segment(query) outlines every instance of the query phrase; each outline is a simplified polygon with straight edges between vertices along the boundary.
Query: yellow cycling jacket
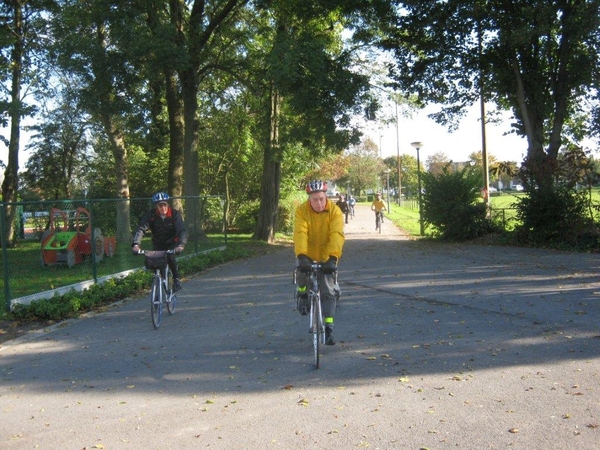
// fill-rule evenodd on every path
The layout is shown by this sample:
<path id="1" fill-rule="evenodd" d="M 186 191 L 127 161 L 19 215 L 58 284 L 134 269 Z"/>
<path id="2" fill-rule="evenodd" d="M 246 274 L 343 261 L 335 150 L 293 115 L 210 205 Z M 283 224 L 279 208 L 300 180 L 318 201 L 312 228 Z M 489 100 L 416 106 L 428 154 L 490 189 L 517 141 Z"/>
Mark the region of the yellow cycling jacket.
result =
<path id="1" fill-rule="evenodd" d="M 339 260 L 342 254 L 342 250 L 345 240 L 343 229 L 344 225 L 344 221 L 342 212 L 331 200 L 327 200 L 327 204 L 324 210 L 320 213 L 315 212 L 308 201 L 298 206 L 295 213 L 294 236 L 294 245 L 296 257 L 301 254 L 306 255 L 316 261 L 327 261 L 331 255 Z"/>
<path id="2" fill-rule="evenodd" d="M 386 209 L 385 204 L 386 203 L 382 200 L 378 200 L 376 199 L 372 202 L 371 209 L 373 209 L 376 211 L 381 211 L 385 209 Z"/>

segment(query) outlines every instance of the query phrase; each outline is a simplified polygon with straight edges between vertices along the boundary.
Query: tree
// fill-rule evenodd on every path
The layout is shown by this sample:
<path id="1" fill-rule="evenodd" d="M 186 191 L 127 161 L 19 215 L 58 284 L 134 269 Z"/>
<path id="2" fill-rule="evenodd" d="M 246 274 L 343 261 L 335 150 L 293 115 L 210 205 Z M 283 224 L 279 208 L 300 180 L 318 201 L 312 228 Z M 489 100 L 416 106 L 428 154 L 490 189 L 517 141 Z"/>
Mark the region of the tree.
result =
<path id="1" fill-rule="evenodd" d="M 238 16 L 249 0 L 195 0 L 190 2 L 179 0 L 166 2 L 148 3 L 148 23 L 153 37 L 158 46 L 154 61 L 164 74 L 166 86 L 166 96 L 170 122 L 171 157 L 169 169 L 170 191 L 175 196 L 186 195 L 191 196 L 198 195 L 200 188 L 199 172 L 198 168 L 200 143 L 199 137 L 201 122 L 199 115 L 199 97 L 203 78 L 215 71 L 219 66 L 227 68 L 227 64 L 222 65 L 221 57 L 231 51 L 235 44 L 235 32 L 228 35 L 222 31 L 228 28 L 235 29 Z M 196 237 L 203 234 L 195 220 L 186 220 L 186 226 L 191 237 Z"/>
<path id="2" fill-rule="evenodd" d="M 426 164 L 425 163 L 428 172 L 435 176 L 441 175 L 444 171 L 445 168 L 451 164 L 451 161 L 447 155 L 442 152 L 437 152 L 427 157 Z"/>
<path id="3" fill-rule="evenodd" d="M 73 98 L 67 94 L 57 95 L 58 103 L 56 109 L 44 112 L 41 117 L 40 123 L 30 128 L 36 133 L 32 136 L 27 148 L 31 153 L 26 165 L 26 171 L 22 174 L 23 180 L 31 191 L 36 191 L 41 199 L 72 199 L 74 191 L 81 195 L 85 187 L 85 161 L 89 152 L 88 131 L 89 125 L 86 118 L 77 107 Z"/>
<path id="4" fill-rule="evenodd" d="M 3 117 L 0 121 L 1 126 L 10 126 L 10 136 L 7 143 L 3 138 L 3 142 L 8 146 L 8 160 L 2 185 L 2 199 L 6 204 L 6 233 L 8 245 L 13 245 L 15 238 L 15 227 L 16 207 L 12 203 L 16 202 L 19 188 L 19 179 L 18 175 L 19 163 L 21 120 L 34 112 L 34 108 L 26 104 L 22 95 L 24 86 L 32 86 L 39 81 L 38 68 L 33 62 L 36 58 L 40 57 L 41 47 L 40 43 L 42 32 L 46 23 L 45 14 L 52 5 L 52 2 L 29 2 L 25 0 L 13 0 L 0 3 L 0 14 L 3 20 L 0 29 L 0 76 L 3 83 L 7 85 L 8 96 L 0 99 L 0 111 Z"/>
<path id="5" fill-rule="evenodd" d="M 443 103 L 447 106 L 435 117 L 439 122 L 450 125 L 465 111 L 465 107 L 483 95 L 486 101 L 491 101 L 514 112 L 513 130 L 527 138 L 528 146 L 524 173 L 531 188 L 552 189 L 557 155 L 566 135 L 577 136 L 576 130 L 570 128 L 569 118 L 581 111 L 582 99 L 590 98 L 599 64 L 598 52 L 600 23 L 600 1 L 518 0 L 485 2 L 477 1 L 451 0 L 422 2 L 398 2 L 400 14 L 383 22 L 381 46 L 394 52 L 397 64 L 392 73 L 399 87 L 408 92 L 415 92 L 423 101 Z"/>
<path id="6" fill-rule="evenodd" d="M 347 157 L 349 163 L 348 172 L 348 180 L 355 194 L 359 195 L 369 189 L 373 189 L 376 185 L 379 177 L 385 168 L 383 163 L 378 156 L 378 148 L 374 141 L 367 137 L 359 144 L 352 147 Z"/>
<path id="7" fill-rule="evenodd" d="M 342 27 L 335 23 L 344 22 L 343 2 L 325 2 L 313 0 L 300 2 L 280 1 L 267 2 L 273 18 L 270 46 L 266 45 L 266 68 L 261 89 L 265 106 L 262 139 L 264 155 L 261 191 L 261 202 L 255 239 L 271 241 L 274 237 L 281 179 L 281 163 L 287 148 L 300 142 L 312 151 L 313 157 L 328 151 L 341 151 L 351 143 L 357 133 L 350 125 L 351 114 L 355 112 L 367 87 L 367 77 L 353 73 L 350 69 L 353 54 L 344 50 L 341 44 Z"/>
<path id="8" fill-rule="evenodd" d="M 88 113 L 91 121 L 102 126 L 113 156 L 115 180 L 113 195 L 123 200 L 117 203 L 116 235 L 119 241 L 126 242 L 131 241 L 130 212 L 130 190 L 128 172 L 128 151 L 126 139 L 131 123 L 135 119 L 136 105 L 140 99 L 144 79 L 140 73 L 131 49 L 132 38 L 141 25 L 139 16 L 129 9 L 132 5 L 119 3 L 119 8 L 113 8 L 110 3 L 97 0 L 91 3 L 71 2 L 62 2 L 60 12 L 53 17 L 52 26 L 54 64 L 77 80 L 77 106 Z"/>

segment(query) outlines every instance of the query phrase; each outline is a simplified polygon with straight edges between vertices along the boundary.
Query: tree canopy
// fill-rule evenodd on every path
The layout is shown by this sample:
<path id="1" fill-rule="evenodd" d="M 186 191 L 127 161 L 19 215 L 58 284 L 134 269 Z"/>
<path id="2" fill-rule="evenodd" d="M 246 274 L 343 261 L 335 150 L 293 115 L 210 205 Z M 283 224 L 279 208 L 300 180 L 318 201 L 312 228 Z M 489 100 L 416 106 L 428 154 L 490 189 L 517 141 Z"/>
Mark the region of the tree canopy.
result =
<path id="1" fill-rule="evenodd" d="M 398 163 L 406 193 L 416 190 L 416 161 L 407 155 L 381 162 L 375 145 L 361 138 L 361 120 L 374 120 L 381 103 L 373 89 L 400 105 L 408 98 L 411 105 L 440 104 L 442 109 L 433 118 L 451 128 L 469 105 L 482 98 L 512 112 L 513 131 L 527 138 L 529 148 L 520 174 L 528 188 L 548 189 L 566 177 L 583 177 L 580 153 L 582 138 L 600 133 L 598 99 L 600 0 L 508 0 L 485 2 L 478 0 L 389 1 L 385 0 L 230 0 L 154 1 L 58 0 L 29 2 L 4 2 L 1 11 L 6 19 L 0 30 L 0 76 L 5 87 L 0 124 L 11 130 L 4 144 L 10 149 L 3 184 L 4 201 L 16 201 L 20 179 L 25 180 L 28 194 L 46 198 L 80 195 L 86 188 L 90 194 L 121 198 L 117 235 L 126 240 L 129 232 L 128 198 L 150 196 L 153 190 L 166 189 L 174 196 L 222 193 L 226 198 L 228 217 L 235 218 L 248 204 L 258 205 L 255 238 L 269 241 L 275 235 L 280 198 L 296 190 L 309 177 L 321 172 L 361 190 L 373 188 L 388 167 L 391 185 L 398 185 Z M 40 110 L 29 150 L 33 154 L 24 174 L 18 174 L 21 120 L 35 110 L 25 104 L 23 91 L 35 86 Z M 515 170 L 510 161 L 494 166 L 498 174 Z M 50 173 L 62 174 L 51 182 Z"/>
<path id="2" fill-rule="evenodd" d="M 399 11 L 382 22 L 378 32 L 373 38 L 380 46 L 395 53 L 395 63 L 389 70 L 399 90 L 416 94 L 421 101 L 438 103 L 445 106 L 434 118 L 450 127 L 465 111 L 467 106 L 481 97 L 513 112 L 513 131 L 527 138 L 528 150 L 525 161 L 527 182 L 533 187 L 550 187 L 559 150 L 564 142 L 572 139 L 578 141 L 584 129 L 591 127 L 593 118 L 583 105 L 594 99 L 599 65 L 600 1 L 594 0 L 562 1 L 533 0 L 483 1 L 450 0 L 421 2 L 396 2 Z M 579 115 L 587 113 L 587 119 L 582 121 L 573 120 Z"/>

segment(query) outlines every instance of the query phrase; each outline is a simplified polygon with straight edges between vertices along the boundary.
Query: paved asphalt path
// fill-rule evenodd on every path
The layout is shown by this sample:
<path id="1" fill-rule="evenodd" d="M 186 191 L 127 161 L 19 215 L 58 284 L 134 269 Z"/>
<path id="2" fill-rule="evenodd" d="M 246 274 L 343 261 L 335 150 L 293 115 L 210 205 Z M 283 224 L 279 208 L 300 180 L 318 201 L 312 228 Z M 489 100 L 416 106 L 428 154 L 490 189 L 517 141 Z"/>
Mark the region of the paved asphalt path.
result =
<path id="1" fill-rule="evenodd" d="M 295 312 L 291 271 L 294 259 L 291 249 L 251 260 L 230 263 L 185 281 L 175 316 L 165 316 L 160 331 L 153 330 L 146 298 L 132 299 L 100 313 L 2 344 L 0 351 L 0 449 L 392 449 L 600 449 L 600 299 L 599 256 L 540 250 L 419 242 L 408 240 L 387 220 L 380 235 L 375 233 L 374 217 L 367 207 L 358 207 L 356 217 L 346 227 L 347 241 L 339 270 L 344 302 L 337 314 L 335 332 L 339 344 L 323 349 L 321 370 L 313 368 L 307 318 Z"/>

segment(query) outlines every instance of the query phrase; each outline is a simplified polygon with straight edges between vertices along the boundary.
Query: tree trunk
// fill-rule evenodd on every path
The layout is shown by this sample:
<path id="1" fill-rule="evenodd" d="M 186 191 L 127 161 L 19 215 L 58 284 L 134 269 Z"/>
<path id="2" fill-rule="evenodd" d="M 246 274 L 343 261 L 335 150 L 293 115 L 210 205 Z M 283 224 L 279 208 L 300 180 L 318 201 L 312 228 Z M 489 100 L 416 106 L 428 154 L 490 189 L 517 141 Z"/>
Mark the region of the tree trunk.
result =
<path id="1" fill-rule="evenodd" d="M 197 97 L 198 93 L 198 77 L 194 70 L 187 70 L 182 73 L 182 89 L 184 121 L 185 125 L 183 154 L 185 163 L 183 170 L 184 176 L 184 195 L 196 197 L 200 195 L 199 189 L 200 185 L 199 174 L 199 157 L 198 153 L 199 139 L 199 121 L 197 117 L 198 103 Z M 202 229 L 198 214 L 186 216 L 186 227 L 190 240 L 202 240 L 206 239 L 206 235 Z M 194 208 L 194 210 L 199 212 L 199 208 Z"/>
<path id="2" fill-rule="evenodd" d="M 527 155 L 523 164 L 522 171 L 526 178 L 524 181 L 529 189 L 552 189 L 556 157 L 553 157 L 546 153 L 544 146 L 544 121 L 529 105 L 527 88 L 523 78 L 516 55 L 513 59 L 513 68 L 517 89 L 517 99 L 528 144 Z"/>
<path id="3" fill-rule="evenodd" d="M 130 243 L 132 238 L 130 219 L 130 195 L 128 179 L 128 166 L 127 151 L 122 131 L 118 125 L 115 117 L 112 113 L 113 108 L 111 99 L 114 95 L 114 90 L 110 80 L 112 79 L 106 71 L 105 61 L 108 61 L 105 27 L 99 23 L 96 31 L 97 47 L 103 50 L 103 57 L 91 66 L 97 81 L 100 116 L 111 147 L 115 162 L 116 194 L 122 201 L 118 202 L 116 214 L 116 238 L 118 242 Z"/>
<path id="4" fill-rule="evenodd" d="M 109 139 L 115 161 L 116 181 L 116 189 L 118 197 L 122 200 L 117 203 L 116 226 L 116 238 L 118 242 L 128 243 L 131 242 L 132 236 L 130 224 L 130 197 L 127 168 L 128 167 L 127 158 L 127 151 L 122 134 L 114 124 L 112 118 L 108 115 L 103 115 L 102 120 Z"/>
<path id="5" fill-rule="evenodd" d="M 14 35 L 15 39 L 11 57 L 12 74 L 11 72 L 11 94 L 10 121 L 11 125 L 10 130 L 10 140 L 8 148 L 8 163 L 5 172 L 5 176 L 2 186 L 2 198 L 6 204 L 6 242 L 7 246 L 14 246 L 15 242 L 15 220 L 17 208 L 13 203 L 17 201 L 19 160 L 21 110 L 21 101 L 20 97 L 22 76 L 24 47 L 23 40 L 24 27 L 21 2 L 14 2 Z"/>
<path id="6" fill-rule="evenodd" d="M 281 157 L 279 145 L 279 119 L 281 99 L 278 92 L 271 87 L 270 109 L 268 115 L 269 133 L 269 137 L 265 147 L 262 179 L 261 188 L 261 201 L 256 232 L 252 238 L 269 242 L 273 242 L 275 236 L 281 177 Z"/>
<path id="7" fill-rule="evenodd" d="M 184 192 L 183 186 L 184 156 L 184 119 L 182 102 L 178 94 L 178 87 L 175 73 L 165 69 L 166 91 L 166 98 L 169 121 L 169 130 L 170 144 L 168 182 L 168 187 L 169 191 L 173 197 L 182 197 Z M 180 199 L 173 200 L 173 207 L 184 213 L 182 203 Z"/>

